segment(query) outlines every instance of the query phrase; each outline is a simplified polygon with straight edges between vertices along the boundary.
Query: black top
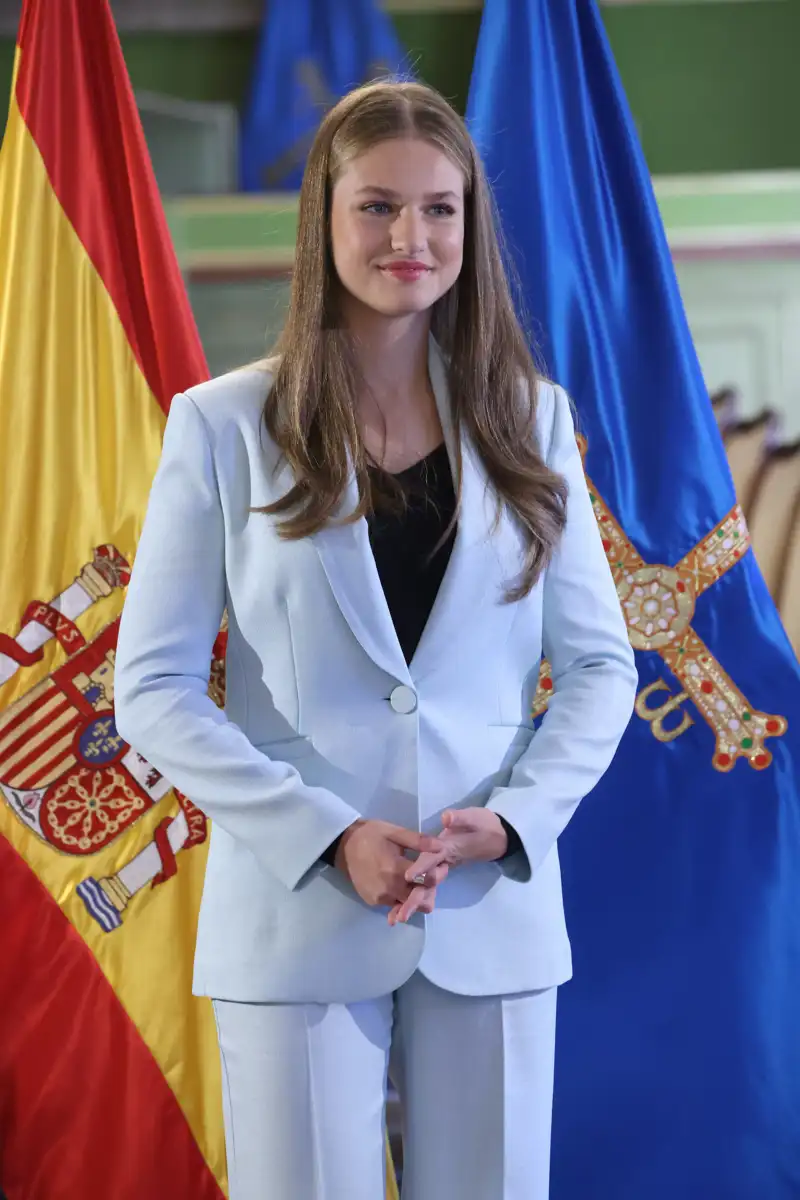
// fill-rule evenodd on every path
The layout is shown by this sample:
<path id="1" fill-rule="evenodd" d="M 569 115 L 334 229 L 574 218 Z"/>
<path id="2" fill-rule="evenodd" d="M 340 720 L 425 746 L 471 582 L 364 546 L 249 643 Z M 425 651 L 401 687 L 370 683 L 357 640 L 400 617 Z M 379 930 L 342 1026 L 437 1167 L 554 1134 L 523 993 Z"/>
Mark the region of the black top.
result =
<path id="1" fill-rule="evenodd" d="M 433 556 L 434 548 L 452 519 L 456 498 L 446 445 L 442 443 L 422 460 L 394 476 L 403 486 L 408 498 L 408 506 L 402 513 L 375 512 L 368 519 L 370 543 L 388 606 L 406 662 L 410 663 L 428 619 L 448 565 L 456 533 L 455 527 Z M 516 831 L 501 818 L 508 837 L 507 858 L 522 846 Z M 321 857 L 332 865 L 339 841 L 338 837 Z"/>
<path id="2" fill-rule="evenodd" d="M 389 610 L 407 663 L 411 661 L 436 598 L 450 558 L 455 535 L 455 528 L 431 559 L 430 555 L 453 517 L 456 499 L 446 446 L 442 444 L 422 460 L 393 477 L 402 484 L 408 498 L 408 508 L 400 514 L 378 512 L 368 518 L 370 542 Z"/>

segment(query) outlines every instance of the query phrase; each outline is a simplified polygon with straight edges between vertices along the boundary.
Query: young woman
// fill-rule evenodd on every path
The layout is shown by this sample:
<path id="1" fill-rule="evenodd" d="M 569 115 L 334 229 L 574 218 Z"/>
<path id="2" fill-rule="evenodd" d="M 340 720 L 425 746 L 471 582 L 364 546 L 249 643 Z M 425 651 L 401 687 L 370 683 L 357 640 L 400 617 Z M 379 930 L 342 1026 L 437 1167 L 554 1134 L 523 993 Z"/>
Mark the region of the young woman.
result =
<path id="1" fill-rule="evenodd" d="M 117 717 L 120 733 L 214 820 L 194 967 L 196 993 L 213 997 L 222 1057 L 231 1200 L 379 1200 L 384 1186 L 383 1129 L 387 1070 L 400 1090 L 405 1120 L 403 1196 L 410 1200 L 545 1200 L 547 1191 L 557 989 L 572 973 L 555 842 L 577 806 L 606 770 L 631 714 L 636 678 L 623 618 L 585 486 L 567 397 L 537 375 L 515 316 L 498 248 L 489 189 L 465 125 L 440 96 L 419 84 L 382 82 L 348 94 L 325 118 L 310 154 L 301 193 L 296 260 L 288 320 L 274 359 L 192 389 L 174 399 L 125 609 L 116 662 Z M 229 620 L 226 713 L 207 697 L 210 655 L 225 609 Z M 556 687 L 537 733 L 530 714 L 543 652 Z"/>

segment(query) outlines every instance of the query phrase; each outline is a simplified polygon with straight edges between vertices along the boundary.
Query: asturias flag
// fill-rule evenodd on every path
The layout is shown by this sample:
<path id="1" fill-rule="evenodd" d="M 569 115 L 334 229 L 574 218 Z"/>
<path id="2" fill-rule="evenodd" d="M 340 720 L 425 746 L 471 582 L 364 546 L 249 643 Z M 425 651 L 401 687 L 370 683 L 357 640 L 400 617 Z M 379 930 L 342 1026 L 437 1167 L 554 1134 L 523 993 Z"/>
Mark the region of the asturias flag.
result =
<path id="1" fill-rule="evenodd" d="M 400 73 L 405 56 L 390 18 L 376 0 L 267 0 L 251 90 L 241 132 L 241 181 L 244 191 L 298 190 L 310 144 L 324 115 L 347 91 L 376 77 Z"/>
<path id="2" fill-rule="evenodd" d="M 0 154 L 0 914 L 0 1185 L 11 1200 L 222 1200 L 226 1177 L 218 1057 L 210 1003 L 191 998 L 191 960 L 206 850 L 206 820 L 115 733 L 114 660 L 117 626 L 171 395 L 205 378 L 206 366 L 171 244 L 107 0 L 26 0 L 21 21 L 9 117 Z"/>
<path id="3" fill-rule="evenodd" d="M 560 996 L 551 1196 L 555 1200 L 793 1200 L 800 1195 L 800 672 L 753 556 L 691 340 L 646 166 L 595 0 L 485 0 L 468 114 L 492 179 L 528 312 L 539 327 L 547 367 L 573 395 L 588 448 L 585 461 L 598 518 L 637 656 L 641 682 L 636 712 L 612 768 L 560 839 L 566 898 L 576 975 Z M 546 705 L 550 681 L 543 667 L 537 708 Z"/>

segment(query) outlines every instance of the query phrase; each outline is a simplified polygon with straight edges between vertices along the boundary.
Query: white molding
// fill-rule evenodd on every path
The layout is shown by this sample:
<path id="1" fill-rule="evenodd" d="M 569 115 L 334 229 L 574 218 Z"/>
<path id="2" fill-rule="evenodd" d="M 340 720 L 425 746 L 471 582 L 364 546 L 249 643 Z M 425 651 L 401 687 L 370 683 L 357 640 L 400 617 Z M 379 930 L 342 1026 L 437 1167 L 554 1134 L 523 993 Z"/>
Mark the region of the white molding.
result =
<path id="1" fill-rule="evenodd" d="M 773 256 L 758 252 L 747 258 L 733 254 L 710 260 L 677 259 L 676 270 L 686 313 L 708 388 L 734 384 L 740 392 L 740 413 L 745 417 L 754 415 L 767 405 L 780 413 L 786 440 L 800 436 L 800 341 L 796 333 L 800 319 L 800 258 L 795 255 Z"/>
<path id="2" fill-rule="evenodd" d="M 778 227 L 774 225 L 756 226 L 720 226 L 673 228 L 666 230 L 670 249 L 675 252 L 698 250 L 714 251 L 752 249 L 777 249 L 784 250 L 800 246 L 800 223 Z"/>
<path id="3" fill-rule="evenodd" d="M 222 195 L 191 195 L 165 198 L 165 208 L 176 212 L 180 217 L 232 215 L 238 216 L 269 212 L 298 212 L 299 192 L 277 193 L 259 193 L 233 192 Z"/>
<path id="4" fill-rule="evenodd" d="M 745 194 L 785 192 L 800 192 L 800 171 L 794 170 L 763 171 L 723 173 L 719 174 L 663 175 L 654 177 L 653 186 L 658 196 L 670 197 Z M 748 2 L 772 2 L 772 0 L 748 0 Z M 685 0 L 666 0 L 666 2 L 685 2 Z M 699 2 L 718 2 L 718 0 L 699 0 Z"/>
<path id="5" fill-rule="evenodd" d="M 259 251 L 248 248 L 205 249 L 189 250 L 182 252 L 180 256 L 180 265 L 183 272 L 190 272 L 212 271 L 221 273 L 243 271 L 257 273 L 259 269 L 267 271 L 291 270 L 294 263 L 295 252 L 293 247 L 271 248 Z"/>

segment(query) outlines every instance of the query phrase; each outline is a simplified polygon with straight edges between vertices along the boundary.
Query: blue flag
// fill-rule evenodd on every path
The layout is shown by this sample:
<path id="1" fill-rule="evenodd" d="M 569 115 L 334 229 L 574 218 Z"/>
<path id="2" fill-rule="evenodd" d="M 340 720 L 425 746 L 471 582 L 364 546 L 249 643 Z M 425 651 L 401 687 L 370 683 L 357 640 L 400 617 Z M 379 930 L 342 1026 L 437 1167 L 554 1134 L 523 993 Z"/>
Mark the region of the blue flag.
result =
<path id="1" fill-rule="evenodd" d="M 576 975 L 559 999 L 551 1200 L 795 1200 L 800 1194 L 800 672 L 752 554 L 691 339 L 647 169 L 595 0 L 486 0 L 467 114 L 494 186 L 524 300 L 551 374 L 573 395 L 588 448 L 584 465 L 636 654 L 641 681 L 636 711 L 610 772 L 580 808 L 560 843 Z M 545 709 L 550 682 L 543 665 L 536 707 Z"/>
<path id="2" fill-rule="evenodd" d="M 310 144 L 324 115 L 348 90 L 372 79 L 400 74 L 405 58 L 390 18 L 374 0 L 267 0 L 249 101 L 242 124 L 240 154 L 242 190 L 298 190 Z"/>

